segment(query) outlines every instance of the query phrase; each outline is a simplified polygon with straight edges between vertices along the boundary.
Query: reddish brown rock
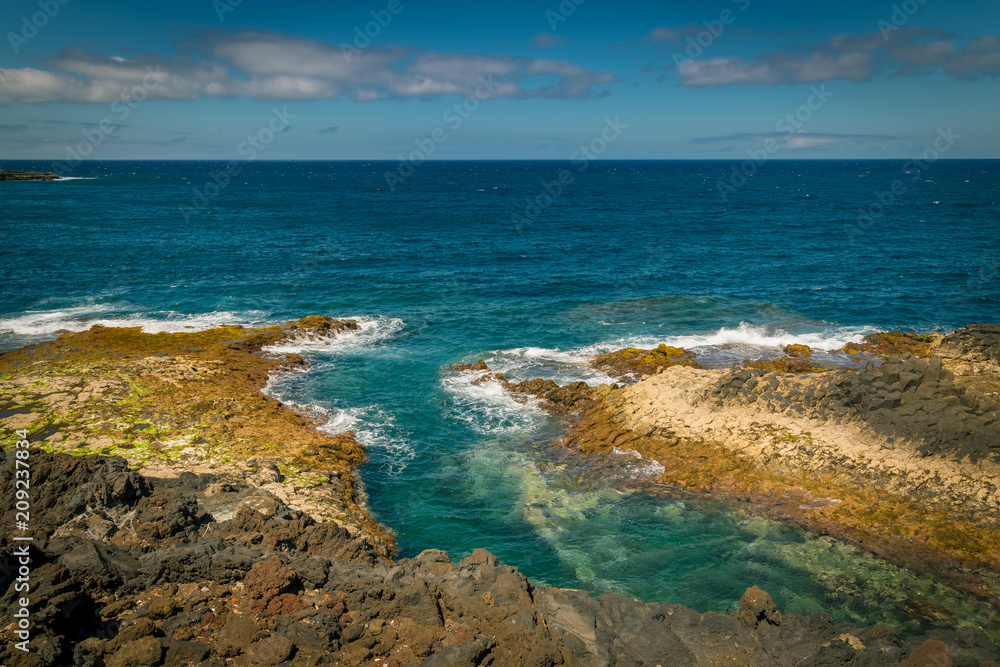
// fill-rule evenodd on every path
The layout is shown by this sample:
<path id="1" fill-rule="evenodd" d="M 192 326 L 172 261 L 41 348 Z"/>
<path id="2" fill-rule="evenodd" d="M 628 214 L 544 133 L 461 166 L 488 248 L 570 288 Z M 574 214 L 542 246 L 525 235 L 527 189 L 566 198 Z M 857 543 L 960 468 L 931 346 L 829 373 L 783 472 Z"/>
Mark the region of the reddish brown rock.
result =
<path id="1" fill-rule="evenodd" d="M 776 627 L 781 625 L 781 614 L 771 596 L 757 586 L 753 586 L 747 589 L 741 598 L 739 610 L 736 615 L 741 621 L 753 628 L 759 628 L 763 623 Z"/>
<path id="2" fill-rule="evenodd" d="M 267 613 L 273 616 L 278 616 L 289 615 L 302 610 L 307 607 L 306 603 L 298 596 L 290 593 L 283 593 L 273 598 L 268 604 L 266 608 Z"/>
<path id="3" fill-rule="evenodd" d="M 927 640 L 922 644 L 906 659 L 899 663 L 898 667 L 953 667 L 954 664 L 951 653 L 947 645 L 940 641 L 936 640 Z"/>
<path id="4" fill-rule="evenodd" d="M 283 563 L 279 556 L 275 555 L 264 561 L 254 564 L 244 579 L 244 585 L 249 595 L 254 598 L 259 598 L 268 601 L 277 596 L 292 591 L 299 582 L 297 575 L 293 569 Z"/>

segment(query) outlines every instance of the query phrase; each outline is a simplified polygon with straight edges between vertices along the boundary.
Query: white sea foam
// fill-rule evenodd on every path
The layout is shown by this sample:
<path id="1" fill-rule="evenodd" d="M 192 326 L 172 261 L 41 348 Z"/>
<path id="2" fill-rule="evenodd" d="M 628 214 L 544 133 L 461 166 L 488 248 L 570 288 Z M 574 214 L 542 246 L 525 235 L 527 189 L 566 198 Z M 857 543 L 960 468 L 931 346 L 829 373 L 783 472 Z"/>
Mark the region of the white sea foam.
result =
<path id="1" fill-rule="evenodd" d="M 350 430 L 365 447 L 371 457 L 381 463 L 390 475 L 398 475 L 416 455 L 409 440 L 396 425 L 393 415 L 377 404 L 357 406 L 339 406 L 330 402 L 300 399 L 297 394 L 302 389 L 302 376 L 310 373 L 323 374 L 336 367 L 336 361 L 325 356 L 362 351 L 392 337 L 404 327 L 404 321 L 397 318 L 361 316 L 339 318 L 356 320 L 361 327 L 360 331 L 346 332 L 330 337 L 302 335 L 279 344 L 265 347 L 263 351 L 274 354 L 292 353 L 308 355 L 322 355 L 319 360 L 314 360 L 309 369 L 284 371 L 272 375 L 264 389 L 265 393 L 325 424 L 318 429 L 334 435 Z"/>
<path id="2" fill-rule="evenodd" d="M 833 350 L 842 347 L 849 342 L 859 342 L 865 334 L 877 330 L 871 327 L 832 327 L 821 331 L 793 334 L 779 328 L 750 324 L 742 322 L 736 327 L 730 328 L 724 327 L 712 333 L 659 337 L 626 337 L 600 343 L 575 350 L 578 355 L 588 356 L 613 351 L 628 347 L 653 348 L 662 343 L 671 346 L 693 349 L 734 345 L 743 345 L 760 347 L 781 348 L 790 344 L 806 345 L 819 350 Z"/>
<path id="3" fill-rule="evenodd" d="M 317 430 L 334 435 L 350 430 L 365 447 L 371 457 L 380 460 L 391 475 L 398 475 L 416 455 L 408 439 L 401 435 L 392 414 L 375 404 L 362 406 L 340 407 L 325 401 L 306 401 L 295 396 L 298 378 L 308 370 L 281 372 L 272 376 L 263 392 L 322 424 Z"/>
<path id="4" fill-rule="evenodd" d="M 325 425 L 318 429 L 334 435 L 350 430 L 365 447 L 370 457 L 381 459 L 390 475 L 398 475 L 415 456 L 415 452 L 409 440 L 400 434 L 393 415 L 377 405 L 366 405 L 336 410 Z"/>
<path id="5" fill-rule="evenodd" d="M 539 406 L 538 400 L 533 397 L 523 397 L 525 402 L 518 401 L 495 381 L 474 383 L 486 373 L 458 372 L 442 378 L 441 383 L 446 392 L 450 393 L 452 400 L 454 417 L 465 422 L 478 433 L 485 435 L 498 435 L 522 432 L 536 426 L 545 417 L 545 413 Z"/>
<path id="6" fill-rule="evenodd" d="M 621 458 L 623 467 L 632 479 L 656 479 L 665 472 L 665 468 L 656 460 L 644 458 L 639 452 L 631 449 L 620 449 L 617 447 L 613 447 L 612 453 Z"/>
<path id="7" fill-rule="evenodd" d="M 49 336 L 61 331 L 83 332 L 95 325 L 111 327 L 140 327 L 147 333 L 198 331 L 229 324 L 252 326 L 267 323 L 269 313 L 262 311 L 221 311 L 198 314 L 183 314 L 171 311 L 122 314 L 127 309 L 120 304 L 95 304 L 68 308 L 40 311 L 29 311 L 16 317 L 0 318 L 0 331 L 22 336 Z"/>
<path id="8" fill-rule="evenodd" d="M 577 352 L 569 352 L 551 348 L 524 347 L 504 350 L 491 351 L 483 355 L 483 359 L 492 370 L 502 373 L 512 379 L 532 379 L 538 377 L 552 380 L 559 384 L 565 384 L 578 381 L 582 381 L 592 386 L 614 382 L 611 377 L 593 368 L 586 357 Z"/>
<path id="9" fill-rule="evenodd" d="M 293 353 L 297 354 L 326 353 L 341 351 L 357 350 L 370 347 L 384 340 L 391 338 L 406 326 L 404 321 L 398 318 L 360 316 L 362 317 L 343 317 L 338 319 L 355 319 L 361 327 L 360 331 L 346 332 L 329 337 L 305 334 L 294 337 L 278 344 L 265 347 L 264 352 L 279 354 Z"/>

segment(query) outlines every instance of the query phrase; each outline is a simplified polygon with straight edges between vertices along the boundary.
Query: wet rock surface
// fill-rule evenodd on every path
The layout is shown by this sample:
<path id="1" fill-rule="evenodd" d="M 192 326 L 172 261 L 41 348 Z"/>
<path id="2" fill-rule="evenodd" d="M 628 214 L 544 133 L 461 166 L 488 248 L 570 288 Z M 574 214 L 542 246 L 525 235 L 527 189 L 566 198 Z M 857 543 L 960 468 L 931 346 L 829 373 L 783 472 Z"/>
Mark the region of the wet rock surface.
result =
<path id="1" fill-rule="evenodd" d="M 848 354 L 866 353 L 885 358 L 908 353 L 923 358 L 930 356 L 936 343 L 941 339 L 940 334 L 921 334 L 909 332 L 893 331 L 891 332 L 879 332 L 866 335 L 860 343 L 848 343 L 841 350 Z"/>
<path id="2" fill-rule="evenodd" d="M 609 593 L 595 598 L 582 591 L 536 587 L 517 570 L 480 549 L 455 564 L 443 551 L 430 550 L 399 562 L 379 556 L 376 548 L 332 522 L 317 522 L 259 490 L 230 519 L 216 522 L 195 499 L 212 482 L 195 474 L 168 486 L 130 470 L 123 460 L 94 455 L 80 457 L 31 451 L 31 464 L 40 474 L 33 499 L 39 513 L 38 535 L 62 533 L 64 537 L 37 540 L 32 547 L 32 655 L 16 654 L 9 627 L 4 630 L 0 661 L 12 665 L 392 665 L 732 665 L 779 666 L 936 664 L 925 661 L 947 655 L 954 665 L 975 667 L 1000 657 L 1000 650 L 979 633 L 938 632 L 904 640 L 890 627 L 863 628 L 832 622 L 828 615 L 782 615 L 765 591 L 749 588 L 734 614 L 700 613 L 679 605 L 647 603 Z M 105 517 L 107 537 L 96 538 L 80 528 L 88 514 Z M 4 495 L 11 496 L 12 455 L 5 451 L 0 457 Z M 17 594 L 8 576 L 0 604 L 7 617 Z M 11 563 L 15 545 L 7 536 L 0 536 L 0 553 Z M 2 520 L 13 522 L 11 506 L 6 496 Z"/>

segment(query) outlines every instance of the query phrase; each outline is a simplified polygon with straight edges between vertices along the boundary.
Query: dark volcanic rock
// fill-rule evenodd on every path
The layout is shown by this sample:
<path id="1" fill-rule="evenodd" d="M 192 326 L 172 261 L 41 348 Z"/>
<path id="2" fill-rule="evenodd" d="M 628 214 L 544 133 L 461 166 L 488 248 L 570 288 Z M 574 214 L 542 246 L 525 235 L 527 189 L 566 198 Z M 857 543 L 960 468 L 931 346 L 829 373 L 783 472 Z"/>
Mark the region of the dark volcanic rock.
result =
<path id="1" fill-rule="evenodd" d="M 807 383 L 788 375 L 753 369 L 733 369 L 718 381 L 708 397 L 743 404 L 761 401 L 761 407 L 771 411 L 797 410 L 806 416 L 823 419 L 854 418 L 865 422 L 876 432 L 891 438 L 911 439 L 922 443 L 921 451 L 925 454 L 941 454 L 959 459 L 968 457 L 973 461 L 988 457 L 1000 460 L 1000 416 L 996 402 L 968 395 L 964 387 L 956 383 L 953 374 L 944 368 L 940 358 L 920 359 L 907 354 L 888 358 L 883 365 L 877 367 L 872 363 L 857 371 L 844 369 L 810 377 Z"/>
<path id="2" fill-rule="evenodd" d="M 289 508 L 266 516 L 245 506 L 230 521 L 208 522 L 189 493 L 196 480 L 163 487 L 156 495 L 147 481 L 115 460 L 32 453 L 33 461 L 53 484 L 35 487 L 38 506 L 52 509 L 49 530 L 58 531 L 88 509 L 113 518 L 114 543 L 77 533 L 45 542 L 34 563 L 33 664 L 14 654 L 9 628 L 1 633 L 0 663 L 52 665 L 273 665 L 361 664 L 499 665 L 672 665 L 724 664 L 762 666 L 851 664 L 894 667 L 902 659 L 927 661 L 945 653 L 962 666 L 1000 658 L 1000 651 L 981 634 L 939 632 L 902 643 L 899 633 L 889 628 L 864 629 L 833 623 L 827 615 L 782 615 L 768 595 L 756 587 L 747 590 L 736 614 L 699 613 L 678 605 L 651 604 L 609 593 L 594 599 L 585 592 L 536 587 L 517 570 L 480 549 L 455 565 L 444 551 L 431 550 L 397 562 L 377 558 L 335 523 L 318 523 Z M 11 584 L 0 600 L 5 614 L 13 607 L 15 593 Z M 131 526 L 139 515 L 149 518 L 149 527 Z M 3 470 L 10 474 L 8 454 L 2 454 Z"/>
<path id="3" fill-rule="evenodd" d="M 957 330 L 946 336 L 941 343 L 942 350 L 952 354 L 976 360 L 991 361 L 995 363 L 1000 363 L 1000 323 L 992 323 L 990 324 L 971 324 L 964 328 Z"/>

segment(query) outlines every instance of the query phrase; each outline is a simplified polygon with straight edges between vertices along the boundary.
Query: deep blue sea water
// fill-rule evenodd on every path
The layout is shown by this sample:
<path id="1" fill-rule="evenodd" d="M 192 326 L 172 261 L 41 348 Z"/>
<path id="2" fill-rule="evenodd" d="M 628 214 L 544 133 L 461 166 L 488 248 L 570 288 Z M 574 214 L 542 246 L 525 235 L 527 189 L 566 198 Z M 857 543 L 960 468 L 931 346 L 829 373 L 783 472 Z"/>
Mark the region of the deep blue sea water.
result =
<path id="1" fill-rule="evenodd" d="M 772 354 L 791 341 L 831 350 L 876 329 L 943 330 L 1000 317 L 1000 161 L 940 161 L 920 170 L 901 162 L 770 162 L 725 201 L 717 188 L 739 162 L 594 162 L 582 173 L 575 164 L 551 162 L 429 162 L 391 192 L 383 176 L 395 163 L 253 162 L 198 210 L 185 210 L 225 162 L 85 162 L 73 171 L 74 181 L 0 183 L 0 350 L 97 324 L 142 325 L 152 332 L 227 323 L 256 324 L 315 314 L 360 318 L 364 332 L 325 344 L 295 346 L 311 360 L 309 372 L 276 377 L 267 391 L 329 421 L 330 430 L 355 429 L 371 457 L 362 472 L 373 512 L 396 531 L 404 557 L 434 546 L 461 558 L 476 547 L 486 547 L 539 583 L 604 591 L 728 612 L 754 583 L 770 592 L 784 611 L 826 611 L 843 620 L 900 625 L 911 631 L 932 623 L 911 620 L 927 600 L 951 612 L 946 624 L 990 626 L 986 609 L 926 576 L 900 569 L 832 540 L 796 533 L 733 504 L 686 496 L 648 483 L 654 467 L 625 453 L 610 461 L 586 459 L 551 446 L 562 428 L 533 406 L 514 402 L 494 385 L 477 386 L 448 365 L 480 358 L 514 378 L 607 381 L 584 364 L 582 356 L 627 345 L 684 344 L 719 364 Z M 514 220 L 564 168 L 575 178 L 554 201 L 543 200 L 530 224 Z M 889 205 L 877 204 L 896 180 L 905 188 Z M 50 170 L 48 163 L 9 161 L 3 167 Z"/>

